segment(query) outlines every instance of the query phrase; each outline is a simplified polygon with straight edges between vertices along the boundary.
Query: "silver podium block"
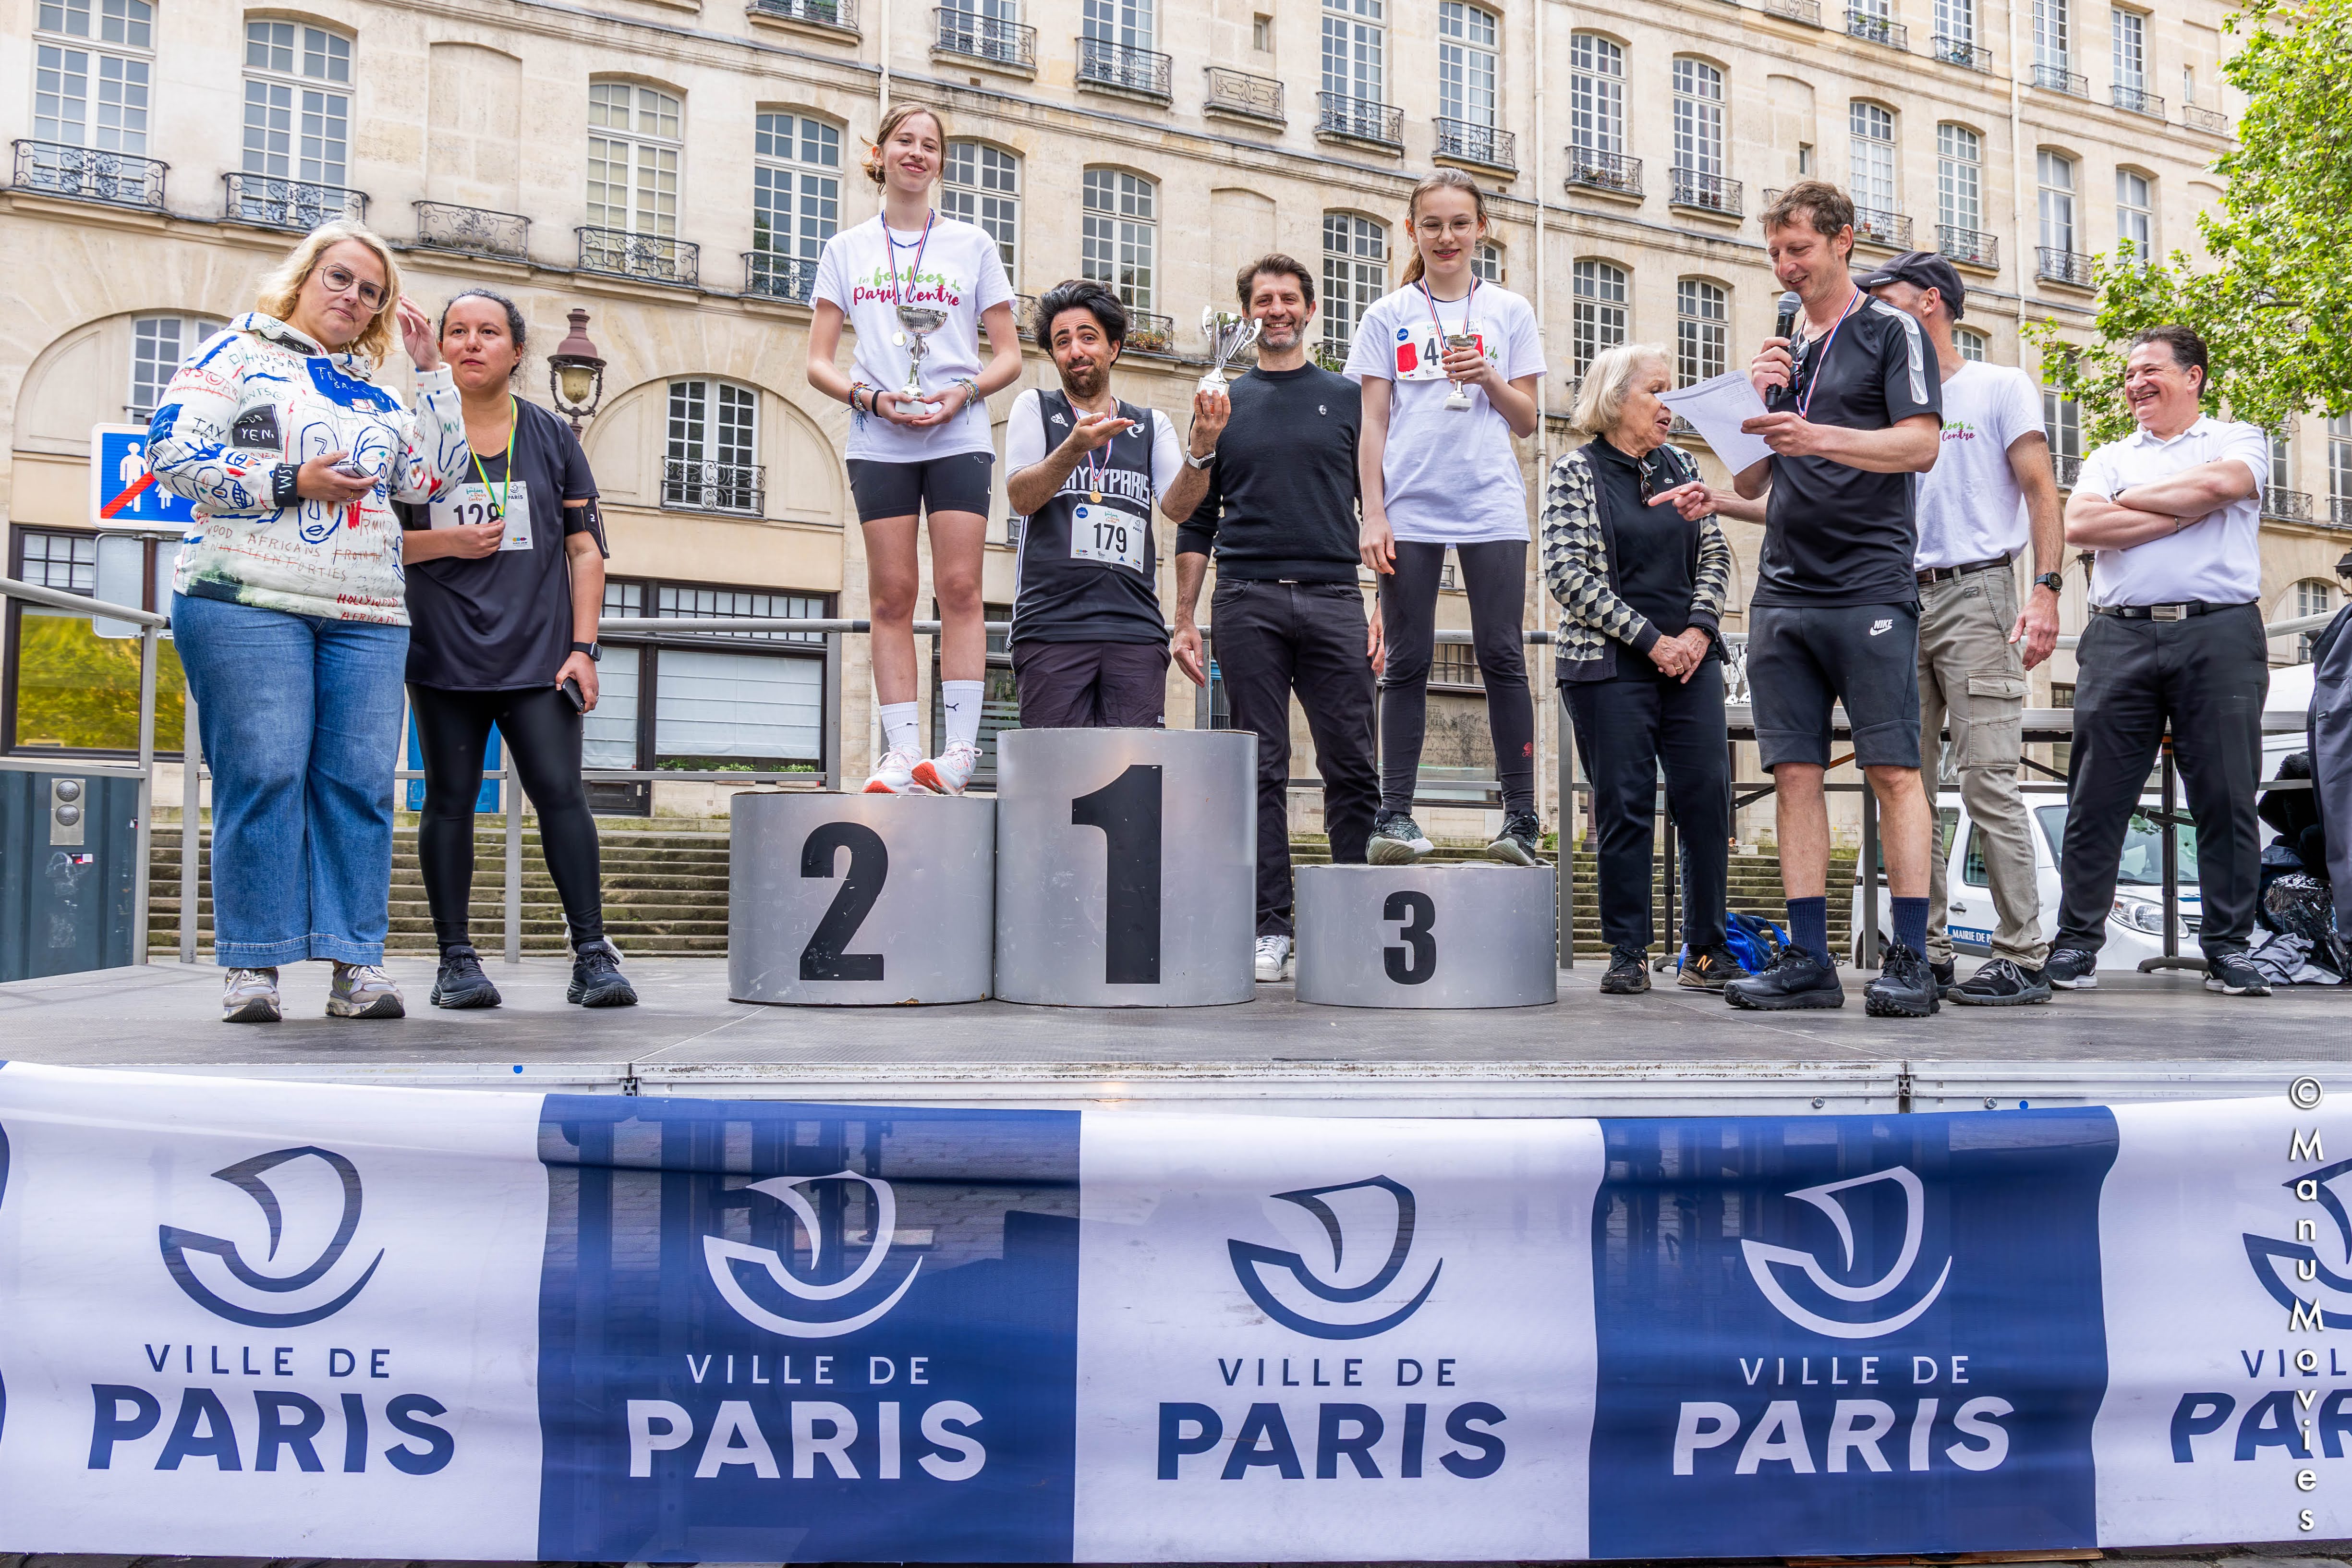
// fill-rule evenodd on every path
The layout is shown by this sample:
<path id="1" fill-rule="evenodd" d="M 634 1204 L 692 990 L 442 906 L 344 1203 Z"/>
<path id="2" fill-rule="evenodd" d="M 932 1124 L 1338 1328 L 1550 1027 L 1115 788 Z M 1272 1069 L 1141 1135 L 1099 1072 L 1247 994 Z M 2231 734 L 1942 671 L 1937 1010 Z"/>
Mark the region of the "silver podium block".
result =
<path id="1" fill-rule="evenodd" d="M 1185 1006 L 1247 1002 L 1254 996 L 1256 736 L 1248 732 L 1133 729 L 1066 729 L 1011 731 L 998 737 L 995 995 L 1009 1002 L 1081 1006 Z"/>
<path id="2" fill-rule="evenodd" d="M 1329 1005 L 1398 1008 L 1484 1008 L 1538 1005 L 1557 1002 L 1556 870 L 1553 867 L 1520 868 L 1491 864 L 1405 866 L 1307 866 L 1296 869 L 1296 995 L 1300 1002 Z"/>
<path id="3" fill-rule="evenodd" d="M 991 983 L 995 805 L 987 798 L 803 793 L 743 794 L 734 797 L 731 819 L 729 967 L 730 998 L 765 1004 L 836 1005 L 961 1003 L 988 996 Z"/>

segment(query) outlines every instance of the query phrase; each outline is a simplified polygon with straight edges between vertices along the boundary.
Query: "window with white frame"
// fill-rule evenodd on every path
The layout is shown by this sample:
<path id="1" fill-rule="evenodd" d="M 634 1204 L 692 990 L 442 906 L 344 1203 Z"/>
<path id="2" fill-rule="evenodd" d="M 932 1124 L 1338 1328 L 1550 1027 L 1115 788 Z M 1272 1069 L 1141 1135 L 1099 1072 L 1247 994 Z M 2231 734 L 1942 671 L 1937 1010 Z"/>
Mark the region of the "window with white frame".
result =
<path id="1" fill-rule="evenodd" d="M 1574 374 L 1580 378 L 1601 352 L 1629 341 L 1629 279 L 1626 271 L 1602 259 L 1577 259 L 1572 268 L 1572 351 Z"/>
<path id="2" fill-rule="evenodd" d="M 2074 398 L 2063 395 L 2057 387 L 2044 385 L 2042 394 L 2046 440 L 2053 458 L 2078 460 L 2082 454 L 2081 426 L 2079 406 Z"/>
<path id="3" fill-rule="evenodd" d="M 1324 92 L 1370 104 L 1384 104 L 1384 67 L 1385 37 L 1384 0 L 1323 0 L 1321 87 Z"/>
<path id="4" fill-rule="evenodd" d="M 1956 327 L 1955 331 L 1956 344 L 1962 358 L 1967 361 L 1982 363 L 1987 360 L 1988 340 L 1983 333 L 1965 327 Z"/>
<path id="5" fill-rule="evenodd" d="M 146 0 L 38 0 L 34 45 L 33 136 L 37 141 L 140 155 L 147 153 L 152 70 L 152 9 Z"/>
<path id="6" fill-rule="evenodd" d="M 2312 578 L 2299 581 L 2295 585 L 2294 616 L 2297 618 L 2333 615 L 2336 608 L 2335 586 L 2324 579 Z M 2312 661 L 2319 630 L 2303 632 L 2296 638 L 2295 662 L 2305 663 Z"/>
<path id="7" fill-rule="evenodd" d="M 2265 489 L 2268 492 L 2294 489 L 2292 438 L 2289 430 L 2273 429 L 2266 432 L 2269 456 L 2269 471 Z"/>
<path id="8" fill-rule="evenodd" d="M 686 510 L 756 512 L 761 508 L 761 473 L 758 461 L 758 397 L 752 389 L 720 381 L 695 378 L 668 383 L 662 504 Z"/>
<path id="9" fill-rule="evenodd" d="M 1961 125 L 1944 123 L 1937 126 L 1937 184 L 1938 224 L 1971 233 L 1982 230 L 1982 142 L 1977 132 Z"/>
<path id="10" fill-rule="evenodd" d="M 1498 286 L 1504 283 L 1505 266 L 1502 247 L 1492 240 L 1480 242 L 1473 254 L 1471 265 L 1474 275 L 1482 281 Z"/>
<path id="11" fill-rule="evenodd" d="M 1675 169 L 1707 175 L 1721 175 L 1725 171 L 1724 148 L 1724 84 L 1722 72 L 1703 61 L 1679 58 L 1673 62 L 1673 153 Z"/>
<path id="12" fill-rule="evenodd" d="M 1497 92 L 1497 26 L 1495 14 L 1457 0 L 1441 0 L 1438 9 L 1439 116 L 1486 130 L 1496 125 Z"/>
<path id="13" fill-rule="evenodd" d="M 1091 167 L 1084 172 L 1081 277 L 1109 285 L 1129 309 L 1149 312 L 1153 309 L 1156 272 L 1156 184 L 1148 178 L 1120 170 Z"/>
<path id="14" fill-rule="evenodd" d="M 1376 221 L 1360 214 L 1325 213 L 1323 226 L 1322 338 L 1327 355 L 1344 358 L 1365 311 L 1387 292 L 1386 230 Z"/>
<path id="15" fill-rule="evenodd" d="M 347 184 L 352 45 L 349 39 L 317 27 L 293 22 L 256 20 L 247 23 L 242 170 L 247 174 L 341 187 Z"/>
<path id="16" fill-rule="evenodd" d="M 2352 523 L 2352 415 L 2332 416 L 2327 422 L 2329 489 L 2336 521 Z"/>
<path id="17" fill-rule="evenodd" d="M 2128 169 L 2117 169 L 2116 177 L 2117 237 L 2130 247 L 2132 254 L 2144 260 L 2154 256 L 2154 205 L 2153 183 L 2145 175 Z"/>
<path id="18" fill-rule="evenodd" d="M 1976 42 L 1976 11 L 1974 0 L 1935 0 L 1934 11 L 1935 31 L 1938 37 L 1953 44 L 1970 45 Z"/>
<path id="19" fill-rule="evenodd" d="M 1724 373 L 1727 351 L 1728 295 L 1722 287 L 1701 280 L 1685 279 L 1677 284 L 1677 378 L 1680 384 L 1690 385 Z"/>
<path id="20" fill-rule="evenodd" d="M 1082 37 L 1098 43 L 1114 45 L 1125 48 L 1153 49 L 1156 33 L 1153 0 L 1084 0 L 1082 10 Z"/>
<path id="21" fill-rule="evenodd" d="M 1623 49 L 1612 40 L 1591 34 L 1573 34 L 1570 47 L 1570 145 L 1580 152 L 1620 155 L 1625 152 L 1625 65 Z"/>
<path id="22" fill-rule="evenodd" d="M 949 142 L 942 182 L 941 210 L 978 226 L 996 241 L 1007 277 L 1017 281 L 1019 160 L 1012 153 L 987 143 L 968 140 Z"/>
<path id="23" fill-rule="evenodd" d="M 2050 251 L 2076 252 L 2075 193 L 2075 167 L 2073 160 L 2045 148 L 2037 153 L 2039 245 Z"/>
<path id="24" fill-rule="evenodd" d="M 138 422 L 150 419 L 178 366 L 207 338 L 226 325 L 216 319 L 175 315 L 142 316 L 133 320 L 131 374 L 124 408 L 126 416 Z"/>
<path id="25" fill-rule="evenodd" d="M 2070 72 L 2072 68 L 2071 37 L 2071 0 L 2032 0 L 2032 40 L 2036 68 L 2055 72 Z"/>
<path id="26" fill-rule="evenodd" d="M 682 154 L 682 101 L 677 97 L 651 86 L 605 80 L 590 84 L 586 220 L 590 226 L 669 238 L 677 233 Z"/>
<path id="27" fill-rule="evenodd" d="M 753 277 L 772 293 L 805 300 L 825 242 L 838 230 L 840 216 L 841 132 L 837 127 L 806 115 L 765 111 L 755 116 L 752 242 L 754 251 L 769 260 Z"/>
<path id="28" fill-rule="evenodd" d="M 2113 62 L 2114 82 L 2116 87 L 2133 90 L 2145 90 L 2147 82 L 2147 16 L 2116 6 L 2113 11 Z"/>
<path id="29" fill-rule="evenodd" d="M 1881 214 L 1893 214 L 1896 208 L 1895 122 L 1893 112 L 1879 104 L 1857 100 L 1849 105 L 1851 195 L 1856 205 Z"/>

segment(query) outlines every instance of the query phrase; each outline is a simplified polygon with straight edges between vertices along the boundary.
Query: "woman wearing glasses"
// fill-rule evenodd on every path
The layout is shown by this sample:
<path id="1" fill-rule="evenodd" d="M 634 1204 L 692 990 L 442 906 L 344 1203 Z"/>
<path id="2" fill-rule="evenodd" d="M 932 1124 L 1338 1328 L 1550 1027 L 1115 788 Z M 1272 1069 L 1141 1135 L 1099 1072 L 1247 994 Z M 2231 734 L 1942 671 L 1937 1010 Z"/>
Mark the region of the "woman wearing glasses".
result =
<path id="1" fill-rule="evenodd" d="M 308 234 L 260 286 L 256 305 L 181 365 L 152 416 L 146 451 L 156 482 L 194 503 L 198 516 L 177 558 L 171 616 L 176 647 L 199 710 L 204 753 L 213 771 L 212 879 L 216 961 L 228 970 L 222 1016 L 236 1023 L 279 1019 L 278 967 L 310 959 L 334 964 L 326 1013 L 338 1017 L 401 1017 L 402 994 L 381 966 L 387 927 L 395 770 L 408 633 L 395 500 L 428 501 L 456 483 L 466 464 L 465 425 L 428 317 L 401 295 L 397 264 L 380 238 L 358 225 L 332 224 Z M 416 409 L 373 380 L 397 331 L 416 368 Z"/>
<path id="2" fill-rule="evenodd" d="M 1669 804 L 1685 848 L 1684 960 L 1678 984 L 1713 991 L 1743 972 L 1726 946 L 1725 913 L 1730 816 L 1719 627 L 1733 562 L 1715 513 L 1761 521 L 1762 504 L 1709 490 L 1688 455 L 1667 444 L 1674 416 L 1657 395 L 1673 384 L 1664 348 L 1627 344 L 1600 353 L 1582 379 L 1572 422 L 1591 439 L 1553 464 L 1542 514 L 1541 555 L 1546 582 L 1562 611 L 1555 664 L 1592 795 L 1598 845 L 1601 926 L 1612 955 L 1600 989 L 1622 995 L 1648 990 L 1654 784 L 1662 763 Z"/>

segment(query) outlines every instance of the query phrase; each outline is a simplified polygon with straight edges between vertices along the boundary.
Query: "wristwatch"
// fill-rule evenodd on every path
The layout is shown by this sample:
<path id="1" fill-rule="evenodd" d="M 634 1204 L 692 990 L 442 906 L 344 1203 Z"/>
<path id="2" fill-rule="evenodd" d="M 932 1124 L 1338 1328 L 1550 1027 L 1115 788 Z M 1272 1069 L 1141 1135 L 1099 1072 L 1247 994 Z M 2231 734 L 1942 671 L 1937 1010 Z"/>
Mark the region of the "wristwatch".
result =
<path id="1" fill-rule="evenodd" d="M 2032 580 L 2033 585 L 2047 588 L 2054 594 L 2062 594 L 2063 586 L 2063 578 L 2062 574 L 2055 572 L 2041 574 Z"/>
<path id="2" fill-rule="evenodd" d="M 584 654 L 593 661 L 601 662 L 601 647 L 597 643 L 592 642 L 574 641 L 571 645 L 571 651 L 574 653 Z"/>
<path id="3" fill-rule="evenodd" d="M 1193 456 L 1188 451 L 1185 456 L 1185 460 L 1189 468 L 1196 470 L 1208 468 L 1214 460 L 1216 455 L 1213 447 L 1211 452 L 1202 456 Z"/>

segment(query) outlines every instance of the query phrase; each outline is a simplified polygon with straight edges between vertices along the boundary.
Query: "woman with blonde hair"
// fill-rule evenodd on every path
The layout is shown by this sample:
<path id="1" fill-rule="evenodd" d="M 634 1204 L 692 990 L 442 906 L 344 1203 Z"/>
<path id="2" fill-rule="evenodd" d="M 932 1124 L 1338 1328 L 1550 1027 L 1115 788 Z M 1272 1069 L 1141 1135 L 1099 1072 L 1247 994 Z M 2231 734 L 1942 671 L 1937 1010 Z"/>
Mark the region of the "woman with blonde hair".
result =
<path id="1" fill-rule="evenodd" d="M 338 1017 L 401 1017 L 403 996 L 381 966 L 388 921 L 394 794 L 408 626 L 394 500 L 429 501 L 460 477 L 467 446 L 457 399 L 428 317 L 401 294 L 398 266 L 381 238 L 356 224 L 332 224 L 309 233 L 259 288 L 256 307 L 202 345 L 175 373 L 152 419 L 146 451 L 156 482 L 194 503 L 197 516 L 176 561 L 171 614 L 174 641 L 198 709 L 203 751 L 213 774 L 215 952 L 227 973 L 222 1016 L 232 1023 L 278 1020 L 278 966 L 311 959 L 334 964 L 326 1013 Z M 416 369 L 416 409 L 373 379 L 397 332 Z"/>
<path id="2" fill-rule="evenodd" d="M 945 160 L 946 127 L 937 110 L 903 100 L 884 117 L 865 171 L 884 195 L 879 214 L 826 241 L 814 279 L 807 381 L 852 410 L 846 462 L 867 553 L 874 689 L 885 748 L 866 792 L 961 795 L 975 771 L 987 646 L 982 601 L 982 563 L 994 456 L 985 397 L 1017 380 L 1024 368 L 1010 285 L 996 240 L 977 226 L 940 215 L 931 199 Z M 913 621 L 919 588 L 918 514 L 929 517 L 933 587 L 943 625 L 939 644 L 945 733 L 938 756 L 925 759 L 917 711 Z M 845 320 L 856 330 L 855 375 L 845 374 L 835 361 Z M 982 367 L 978 339 L 984 324 L 992 353 Z"/>

